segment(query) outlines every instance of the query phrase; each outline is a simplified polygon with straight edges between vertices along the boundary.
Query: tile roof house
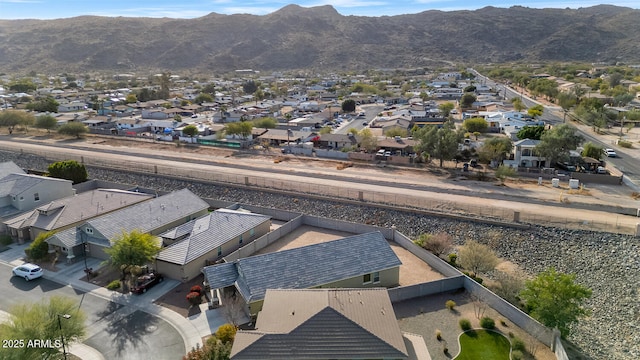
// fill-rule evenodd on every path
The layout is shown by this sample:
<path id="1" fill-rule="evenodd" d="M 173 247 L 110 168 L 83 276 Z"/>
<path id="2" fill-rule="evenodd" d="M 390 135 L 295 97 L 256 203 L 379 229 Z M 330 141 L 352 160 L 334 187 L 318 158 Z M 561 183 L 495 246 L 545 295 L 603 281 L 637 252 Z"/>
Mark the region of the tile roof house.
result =
<path id="1" fill-rule="evenodd" d="M 200 274 L 203 267 L 218 260 L 270 231 L 271 220 L 269 216 L 242 211 L 223 209 L 219 209 L 215 211 L 179 226 L 159 235 L 167 246 L 157 255 L 155 269 L 166 276 L 184 281 L 189 281 Z"/>
<path id="2" fill-rule="evenodd" d="M 212 301 L 218 300 L 227 287 L 234 287 L 248 306 L 248 312 L 253 315 L 260 310 L 267 289 L 295 289 L 357 287 L 390 287 L 397 286 L 399 282 L 399 269 L 401 262 L 384 237 L 381 232 L 372 232 L 307 246 L 239 259 L 231 263 L 208 266 L 203 269 L 208 285 L 212 292 Z"/>
<path id="3" fill-rule="evenodd" d="M 65 197 L 71 196 L 75 193 L 71 181 L 62 179 L 26 174 L 14 164 L 10 163 L 3 163 L 0 167 L 0 221 L 14 217 L 23 212 L 29 211 L 41 205 L 51 201 Z M 20 172 L 12 172 L 18 170 Z"/>
<path id="4" fill-rule="evenodd" d="M 183 189 L 165 195 L 130 206 L 123 209 L 90 219 L 80 225 L 58 232 L 46 240 L 51 246 L 58 246 L 72 258 L 82 251 L 83 243 L 89 244 L 87 250 L 91 256 L 101 259 L 107 259 L 108 255 L 103 250 L 111 245 L 112 241 L 123 233 L 127 233 L 136 230 L 154 235 L 158 235 L 170 229 L 206 214 L 209 207 L 207 203 L 187 189 Z"/>
<path id="5" fill-rule="evenodd" d="M 255 330 L 237 331 L 229 359 L 236 360 L 259 359 L 263 360 L 278 359 L 409 359 L 408 343 L 400 329 L 386 289 L 377 288 L 367 289 L 344 288 L 346 289 L 311 289 L 305 290 L 273 289 L 267 290 L 263 308 L 256 320 Z"/>
<path id="6" fill-rule="evenodd" d="M 153 195 L 114 189 L 96 189 L 84 193 L 52 201 L 31 211 L 10 219 L 4 222 L 12 236 L 20 240 L 34 240 L 40 233 L 57 230 L 62 230 L 92 218 L 150 199 Z"/>

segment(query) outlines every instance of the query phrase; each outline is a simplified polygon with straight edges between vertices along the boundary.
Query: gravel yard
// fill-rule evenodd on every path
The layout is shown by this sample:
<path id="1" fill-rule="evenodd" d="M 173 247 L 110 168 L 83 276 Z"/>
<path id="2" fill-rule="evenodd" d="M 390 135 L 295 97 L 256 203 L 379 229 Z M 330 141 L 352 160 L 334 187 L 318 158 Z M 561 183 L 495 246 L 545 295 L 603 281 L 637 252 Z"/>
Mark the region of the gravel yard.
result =
<path id="1" fill-rule="evenodd" d="M 460 220 L 417 215 L 409 211 L 386 210 L 370 206 L 337 204 L 330 201 L 310 200 L 297 196 L 298 201 L 292 202 L 290 196 L 234 188 L 95 168 L 88 168 L 91 177 L 120 183 L 133 184 L 166 191 L 188 188 L 198 196 L 265 206 L 354 222 L 360 222 L 387 227 L 395 225 L 398 230 L 413 238 L 424 232 L 432 233 L 443 232 L 450 234 L 458 246 L 468 239 L 474 239 L 491 246 L 499 256 L 516 264 L 528 275 L 534 275 L 551 266 L 562 272 L 575 273 L 578 282 L 593 289 L 593 296 L 586 304 L 593 314 L 578 324 L 569 339 L 592 359 L 640 359 L 640 245 L 634 236 L 579 230 L 571 230 L 540 226 L 527 230 L 520 230 Z M 25 154 L 0 152 L 1 161 L 13 161 L 21 167 L 45 170 L 49 164 L 45 159 Z"/>

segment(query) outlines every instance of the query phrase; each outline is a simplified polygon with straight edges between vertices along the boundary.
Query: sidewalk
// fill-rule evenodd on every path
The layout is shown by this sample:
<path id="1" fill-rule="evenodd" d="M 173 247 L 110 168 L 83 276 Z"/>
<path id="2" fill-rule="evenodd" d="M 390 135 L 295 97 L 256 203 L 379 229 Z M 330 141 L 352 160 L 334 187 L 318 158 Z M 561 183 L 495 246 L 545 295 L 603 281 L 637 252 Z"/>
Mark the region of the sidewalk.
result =
<path id="1" fill-rule="evenodd" d="M 219 309 L 209 310 L 207 304 L 201 304 L 201 312 L 187 319 L 173 311 L 153 303 L 159 297 L 179 284 L 177 280 L 167 279 L 142 296 L 129 294 L 120 294 L 79 279 L 86 276 L 84 272 L 85 266 L 84 261 L 81 259 L 71 264 L 61 263 L 55 264 L 59 271 L 44 270 L 43 278 L 89 293 L 102 299 L 124 305 L 119 311 L 131 312 L 139 310 L 158 317 L 170 324 L 178 331 L 183 339 L 186 351 L 189 351 L 198 344 L 202 345 L 202 338 L 210 335 L 226 322 L 225 318 Z M 24 250 L 29 244 L 11 244 L 9 250 L 0 253 L 0 263 L 16 266 L 24 263 Z M 104 360 L 103 355 L 93 348 L 81 343 L 70 345 L 68 351 L 84 360 Z M 87 258 L 87 266 L 96 269 L 100 268 L 102 261 L 94 258 Z M 0 310 L 0 321 L 6 319 L 7 313 Z M 91 330 L 87 329 L 87 338 L 92 336 Z"/>

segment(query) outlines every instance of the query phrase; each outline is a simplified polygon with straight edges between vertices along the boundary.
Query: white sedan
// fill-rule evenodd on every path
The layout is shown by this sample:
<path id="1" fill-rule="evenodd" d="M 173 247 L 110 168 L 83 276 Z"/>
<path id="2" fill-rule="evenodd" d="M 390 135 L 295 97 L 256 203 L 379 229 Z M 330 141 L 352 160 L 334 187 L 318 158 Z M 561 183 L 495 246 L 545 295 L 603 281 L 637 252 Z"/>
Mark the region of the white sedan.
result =
<path id="1" fill-rule="evenodd" d="M 24 264 L 16 267 L 12 270 L 14 276 L 18 276 L 23 278 L 27 281 L 41 277 L 43 274 L 43 270 L 37 265 L 29 263 Z"/>
<path id="2" fill-rule="evenodd" d="M 617 157 L 617 156 L 616 152 L 612 149 L 605 149 L 604 152 L 607 157 Z"/>

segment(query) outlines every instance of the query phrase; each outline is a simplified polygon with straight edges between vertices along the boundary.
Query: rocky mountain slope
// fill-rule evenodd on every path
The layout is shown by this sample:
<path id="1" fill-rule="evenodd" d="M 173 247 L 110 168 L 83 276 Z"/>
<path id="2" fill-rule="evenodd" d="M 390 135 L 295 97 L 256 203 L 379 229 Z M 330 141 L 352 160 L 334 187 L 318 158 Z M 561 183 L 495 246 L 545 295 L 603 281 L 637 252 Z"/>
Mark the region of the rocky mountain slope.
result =
<path id="1" fill-rule="evenodd" d="M 218 72 L 246 68 L 262 70 L 312 69 L 319 70 L 344 70 L 374 68 L 424 67 L 432 64 L 432 60 L 447 60 L 462 63 L 525 61 L 607 61 L 640 62 L 640 10 L 606 5 L 576 9 L 535 9 L 516 6 L 507 9 L 488 7 L 473 11 L 428 11 L 416 14 L 376 17 L 342 16 L 331 6 L 307 8 L 291 5 L 265 16 L 212 14 L 193 19 L 101 17 L 89 16 L 52 20 L 0 20 L 0 71 L 14 73 L 31 71 L 131 71 L 135 70 L 206 71 Z"/>

